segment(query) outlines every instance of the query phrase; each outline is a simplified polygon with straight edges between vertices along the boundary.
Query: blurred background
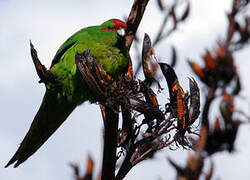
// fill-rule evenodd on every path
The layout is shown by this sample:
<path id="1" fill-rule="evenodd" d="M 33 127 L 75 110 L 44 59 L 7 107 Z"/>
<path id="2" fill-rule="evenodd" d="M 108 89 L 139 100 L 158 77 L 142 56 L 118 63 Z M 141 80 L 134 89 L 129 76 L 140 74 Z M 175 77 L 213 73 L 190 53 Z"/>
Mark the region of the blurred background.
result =
<path id="1" fill-rule="evenodd" d="M 23 1 L 17 0 L 0 0 L 0 111 L 1 115 L 0 122 L 0 179 L 7 180 L 19 179 L 23 180 L 32 179 L 40 180 L 49 179 L 73 179 L 73 172 L 69 165 L 71 162 L 79 164 L 84 172 L 88 153 L 93 157 L 95 164 L 94 170 L 96 176 L 99 172 L 101 167 L 103 135 L 101 112 L 98 105 L 86 103 L 76 109 L 67 120 L 45 144 L 30 158 L 16 169 L 11 168 L 3 169 L 5 165 L 15 152 L 26 133 L 40 105 L 45 89 L 44 85 L 38 83 L 38 79 L 30 54 L 29 39 L 33 43 L 38 53 L 39 58 L 46 67 L 50 66 L 52 59 L 60 45 L 71 35 L 83 27 L 100 24 L 105 21 L 112 18 L 123 18 L 128 16 L 133 1 L 123 1 L 111 0 L 107 1 L 89 0 L 27 0 Z M 191 0 L 191 10 L 188 19 L 178 27 L 177 31 L 155 48 L 156 54 L 159 59 L 166 62 L 170 62 L 171 54 L 171 45 L 175 45 L 178 52 L 178 60 L 175 68 L 181 84 L 187 89 L 188 81 L 187 77 L 194 76 L 187 64 L 187 58 L 198 61 L 207 48 L 211 49 L 219 38 L 225 37 L 227 21 L 226 14 L 230 9 L 232 0 L 213 0 L 199 1 Z M 226 152 L 218 153 L 212 157 L 215 163 L 214 178 L 229 179 L 246 179 L 250 177 L 250 140 L 249 125 L 241 126 L 236 142 L 236 150 L 232 155 Z M 131 170 L 126 179 L 130 180 L 135 179 L 174 179 L 175 171 L 167 162 L 166 157 L 170 157 L 178 163 L 185 165 L 188 151 L 181 148 L 174 151 L 166 149 L 156 154 L 154 159 L 142 162 Z M 237 104 L 236 108 L 249 112 L 250 106 L 248 102 L 250 89 L 249 79 L 250 55 L 250 48 L 248 47 L 235 54 L 235 62 L 239 69 L 239 73 L 243 83 L 240 97 L 246 100 Z M 138 35 L 139 39 L 143 39 L 144 33 L 148 33 L 153 41 L 163 18 L 158 9 L 155 1 L 150 1 L 140 26 Z M 132 61 L 137 52 L 131 50 Z M 136 62 L 132 63 L 136 68 Z M 219 110 L 214 109 L 215 113 Z"/>

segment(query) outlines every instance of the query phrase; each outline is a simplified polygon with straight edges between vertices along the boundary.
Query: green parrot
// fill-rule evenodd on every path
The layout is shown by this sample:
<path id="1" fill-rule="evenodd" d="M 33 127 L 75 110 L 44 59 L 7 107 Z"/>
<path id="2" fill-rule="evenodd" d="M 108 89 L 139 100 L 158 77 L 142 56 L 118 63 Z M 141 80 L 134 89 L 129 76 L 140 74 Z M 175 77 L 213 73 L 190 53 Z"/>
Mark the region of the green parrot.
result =
<path id="1" fill-rule="evenodd" d="M 7 164 L 5 167 L 15 163 L 14 167 L 17 167 L 37 151 L 67 118 L 76 107 L 86 101 L 95 102 L 95 98 L 91 95 L 91 91 L 83 81 L 79 78 L 79 74 L 76 71 L 75 57 L 76 53 L 81 53 L 85 50 L 90 50 L 90 53 L 98 59 L 103 68 L 111 77 L 115 78 L 124 73 L 128 70 L 128 63 L 130 59 L 129 52 L 125 45 L 125 34 L 126 24 L 122 21 L 118 19 L 111 19 L 98 26 L 93 26 L 82 29 L 73 35 L 65 42 L 62 45 L 57 52 L 53 60 L 49 71 L 60 80 L 62 86 L 59 90 L 53 87 L 52 83 L 46 83 L 46 91 L 41 105 L 27 133 L 17 151 Z"/>

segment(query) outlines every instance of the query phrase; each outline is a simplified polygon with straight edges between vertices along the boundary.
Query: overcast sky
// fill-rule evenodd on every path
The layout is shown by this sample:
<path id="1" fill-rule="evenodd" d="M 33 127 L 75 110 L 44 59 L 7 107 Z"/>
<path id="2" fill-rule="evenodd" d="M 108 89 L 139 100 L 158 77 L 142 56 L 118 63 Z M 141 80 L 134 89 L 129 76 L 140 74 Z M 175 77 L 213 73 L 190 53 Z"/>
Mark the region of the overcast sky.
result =
<path id="1" fill-rule="evenodd" d="M 133 1 L 115 0 L 102 1 L 94 0 L 19 0 L 0 0 L 0 111 L 1 115 L 0 136 L 0 179 L 9 180 L 19 179 L 24 180 L 34 179 L 41 180 L 72 179 L 72 171 L 68 164 L 72 162 L 80 163 L 83 171 L 88 153 L 92 154 L 95 164 L 95 175 L 99 172 L 101 166 L 102 146 L 102 122 L 99 106 L 86 103 L 75 110 L 68 119 L 36 153 L 17 169 L 11 167 L 4 169 L 3 167 L 15 152 L 28 129 L 40 105 L 45 89 L 43 84 L 38 84 L 38 78 L 30 56 L 29 40 L 32 40 L 41 61 L 48 67 L 59 46 L 71 35 L 83 27 L 100 24 L 105 21 L 112 18 L 121 18 L 129 13 Z M 169 62 L 171 44 L 176 46 L 180 57 L 176 70 L 181 82 L 186 90 L 187 78 L 193 75 L 187 67 L 186 58 L 200 60 L 200 56 L 206 49 L 214 46 L 217 39 L 225 36 L 226 19 L 225 12 L 230 9 L 231 0 L 207 0 L 202 1 L 193 0 L 191 6 L 191 13 L 188 20 L 180 26 L 180 29 L 156 49 L 157 56 Z M 224 179 L 246 179 L 250 177 L 250 168 L 249 164 L 250 158 L 249 126 L 244 126 L 241 130 L 236 143 L 236 151 L 232 157 L 226 153 L 220 153 L 212 158 L 216 163 L 215 176 Z M 140 179 L 156 179 L 160 177 L 164 179 L 173 179 L 175 175 L 173 170 L 165 160 L 167 156 L 185 165 L 186 152 L 182 150 L 172 152 L 165 150 L 158 154 L 154 160 L 149 160 L 138 165 L 127 176 L 127 180 Z M 148 6 L 140 28 L 140 39 L 146 31 L 153 38 L 162 17 L 159 13 L 153 0 Z M 239 70 L 241 77 L 245 79 L 241 96 L 249 100 L 249 69 L 250 65 L 249 56 L 250 47 L 236 54 L 236 65 L 242 65 Z M 243 103 L 245 107 L 249 108 L 249 103 Z"/>

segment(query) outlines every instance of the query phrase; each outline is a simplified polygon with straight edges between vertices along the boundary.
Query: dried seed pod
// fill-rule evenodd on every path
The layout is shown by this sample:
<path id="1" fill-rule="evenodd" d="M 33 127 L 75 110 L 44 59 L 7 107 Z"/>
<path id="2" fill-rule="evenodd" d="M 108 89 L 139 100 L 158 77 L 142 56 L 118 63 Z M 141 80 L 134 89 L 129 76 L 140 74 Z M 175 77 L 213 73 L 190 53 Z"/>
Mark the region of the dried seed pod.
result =
<path id="1" fill-rule="evenodd" d="M 128 100 L 130 101 L 130 105 L 133 107 L 131 108 L 146 115 L 152 119 L 164 120 L 165 118 L 164 114 L 160 111 L 158 107 L 154 106 L 151 104 L 141 100 L 135 97 L 132 97 Z"/>
<path id="2" fill-rule="evenodd" d="M 233 119 L 232 121 L 232 115 L 234 111 L 234 100 L 233 96 L 230 95 L 225 92 L 223 94 L 223 98 L 220 104 L 220 111 L 223 118 L 226 124 L 227 123 L 232 123 Z"/>
<path id="3" fill-rule="evenodd" d="M 188 95 L 184 93 L 183 89 L 180 85 L 177 78 L 176 74 L 174 70 L 170 65 L 163 63 L 159 63 L 164 76 L 166 79 L 168 85 L 170 97 L 169 109 L 166 109 L 166 111 L 170 111 L 172 115 L 172 117 L 177 118 L 177 125 L 178 133 L 175 137 L 176 141 L 180 144 L 187 144 L 184 138 L 184 135 L 186 131 L 189 127 L 188 114 L 188 110 L 187 101 Z"/>
<path id="4" fill-rule="evenodd" d="M 200 114 L 200 92 L 197 82 L 193 79 L 189 78 L 190 97 L 190 101 L 189 114 L 189 125 L 192 125 L 199 116 Z"/>
<path id="5" fill-rule="evenodd" d="M 174 86 L 174 84 L 177 80 L 178 82 L 177 76 L 173 68 L 169 65 L 165 63 L 159 63 L 159 64 L 161 68 L 161 70 L 167 82 L 169 91 L 170 99 L 170 104 L 172 100 L 173 101 L 177 101 L 174 98 L 173 89 L 172 89 Z"/>
<path id="6" fill-rule="evenodd" d="M 91 92 L 98 100 L 99 101 L 104 101 L 104 97 L 106 97 L 106 94 L 104 90 L 103 92 L 103 87 L 100 87 L 100 85 L 96 80 L 91 71 L 87 65 L 87 59 L 89 60 L 93 58 L 89 51 L 84 51 L 84 53 L 80 54 L 76 54 L 75 60 L 76 59 L 77 70 L 80 74 L 80 76 L 84 82 L 85 83 L 88 85 L 91 90 Z M 88 65 L 90 65 L 89 63 Z"/>
<path id="7" fill-rule="evenodd" d="M 48 82 L 51 87 L 57 88 L 61 88 L 62 85 L 59 78 L 55 75 L 49 70 L 47 70 L 45 66 L 41 63 L 38 57 L 37 52 L 34 47 L 31 41 L 30 42 L 30 48 L 32 59 L 36 69 L 37 75 L 38 75 L 40 79 L 39 83 L 46 83 L 44 84 L 48 85 Z"/>
<path id="8" fill-rule="evenodd" d="M 178 81 L 175 85 L 174 89 L 174 93 L 176 90 L 177 96 L 177 120 L 178 118 L 177 128 L 179 131 L 186 130 L 187 128 L 187 124 L 188 126 L 186 117 L 187 111 L 187 107 L 185 103 L 185 97 L 186 97 L 184 92 L 182 88 L 179 84 Z"/>
<path id="9" fill-rule="evenodd" d="M 202 56 L 203 61 L 204 59 L 205 64 L 205 68 L 208 69 L 214 69 L 216 67 L 217 63 L 216 64 L 216 59 L 214 59 L 209 51 L 207 50 L 205 55 Z"/>
<path id="10" fill-rule="evenodd" d="M 145 33 L 144 38 L 142 52 L 142 64 L 144 75 L 146 80 L 145 81 L 150 87 L 153 82 L 156 82 L 158 85 L 159 87 L 159 83 L 155 78 L 155 73 L 157 69 L 157 64 L 153 62 L 152 61 L 152 56 L 154 53 L 149 35 Z M 151 70 L 150 68 L 151 65 Z"/>
<path id="11" fill-rule="evenodd" d="M 205 75 L 203 69 L 196 63 L 189 60 L 188 61 L 188 62 L 190 66 L 196 75 L 203 81 L 204 81 Z"/>

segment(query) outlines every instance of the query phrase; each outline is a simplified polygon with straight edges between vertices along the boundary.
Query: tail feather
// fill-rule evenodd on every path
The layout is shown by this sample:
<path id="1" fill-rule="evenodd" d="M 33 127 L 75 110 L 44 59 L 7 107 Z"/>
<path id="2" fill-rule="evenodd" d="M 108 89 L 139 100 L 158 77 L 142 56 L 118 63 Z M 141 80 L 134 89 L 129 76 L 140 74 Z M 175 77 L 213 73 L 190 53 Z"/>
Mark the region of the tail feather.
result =
<path id="1" fill-rule="evenodd" d="M 17 151 L 7 164 L 5 167 L 7 167 L 12 164 L 15 163 L 14 167 L 17 167 L 26 160 L 38 150 L 46 141 L 58 128 L 66 119 L 75 108 L 76 104 L 68 102 L 66 98 L 62 98 L 58 99 L 56 92 L 53 92 L 46 90 L 46 92 L 39 110 L 36 115 L 32 123 L 28 132 L 21 143 L 21 144 Z"/>

